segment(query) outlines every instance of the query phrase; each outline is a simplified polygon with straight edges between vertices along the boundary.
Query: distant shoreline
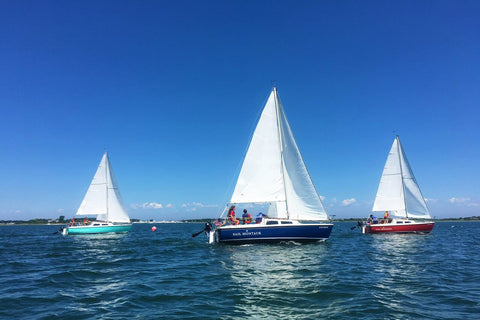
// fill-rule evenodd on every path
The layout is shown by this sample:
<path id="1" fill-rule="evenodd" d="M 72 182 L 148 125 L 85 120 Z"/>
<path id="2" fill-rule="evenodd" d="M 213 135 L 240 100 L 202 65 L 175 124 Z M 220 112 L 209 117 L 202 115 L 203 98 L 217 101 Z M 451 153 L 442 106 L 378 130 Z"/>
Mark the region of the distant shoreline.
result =
<path id="1" fill-rule="evenodd" d="M 59 226 L 66 225 L 68 222 L 59 223 L 61 222 L 55 222 L 49 223 L 41 222 L 15 221 L 7 221 L 3 220 L 5 221 L 0 222 L 0 226 L 25 226 L 29 225 L 33 226 L 44 225 L 50 225 Z M 194 219 L 174 221 L 133 221 L 132 224 L 161 224 L 184 223 L 204 223 L 213 221 L 215 218 L 210 219 L 206 218 L 204 219 Z M 430 219 L 436 222 L 480 222 L 480 217 L 469 217 L 467 218 L 456 218 L 434 219 Z M 353 222 L 362 221 L 366 218 L 348 218 L 346 219 L 333 219 L 328 222 Z"/>

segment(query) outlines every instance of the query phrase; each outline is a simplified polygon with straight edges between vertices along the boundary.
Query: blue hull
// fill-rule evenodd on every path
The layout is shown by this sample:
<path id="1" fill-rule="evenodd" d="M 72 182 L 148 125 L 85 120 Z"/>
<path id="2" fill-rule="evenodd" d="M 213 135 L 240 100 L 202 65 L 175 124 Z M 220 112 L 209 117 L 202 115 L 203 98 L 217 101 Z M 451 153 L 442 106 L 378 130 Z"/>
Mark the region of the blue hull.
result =
<path id="1" fill-rule="evenodd" d="M 258 226 L 249 226 L 247 225 L 239 227 L 229 228 L 229 227 L 217 229 L 218 242 L 227 243 L 243 244 L 248 243 L 271 243 L 284 241 L 309 242 L 324 241 L 328 239 L 333 228 L 333 224 L 298 224 L 294 225 L 280 225 L 270 226 L 266 225 Z"/>

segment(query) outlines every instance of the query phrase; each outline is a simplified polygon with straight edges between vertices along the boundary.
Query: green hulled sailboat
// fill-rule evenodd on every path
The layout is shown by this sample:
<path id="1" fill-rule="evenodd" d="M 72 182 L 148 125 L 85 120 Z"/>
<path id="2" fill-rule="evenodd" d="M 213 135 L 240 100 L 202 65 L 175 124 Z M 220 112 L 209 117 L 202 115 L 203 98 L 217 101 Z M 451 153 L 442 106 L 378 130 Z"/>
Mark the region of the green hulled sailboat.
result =
<path id="1" fill-rule="evenodd" d="M 76 223 L 74 218 L 70 224 L 63 228 L 62 235 L 68 235 L 87 234 L 128 232 L 131 228 L 130 219 L 125 209 L 109 159 L 106 151 L 98 167 L 95 175 L 81 204 L 75 216 L 96 216 L 96 220 L 89 222 L 85 219 L 83 223 Z"/>

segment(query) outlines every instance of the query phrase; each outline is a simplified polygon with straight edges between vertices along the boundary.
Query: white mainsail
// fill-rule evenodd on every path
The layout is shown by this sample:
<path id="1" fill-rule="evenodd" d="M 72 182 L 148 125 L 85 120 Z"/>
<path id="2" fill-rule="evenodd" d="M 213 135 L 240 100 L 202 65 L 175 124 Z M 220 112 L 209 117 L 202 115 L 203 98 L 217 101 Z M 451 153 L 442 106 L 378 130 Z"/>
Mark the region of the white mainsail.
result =
<path id="1" fill-rule="evenodd" d="M 298 148 L 286 117 L 276 89 L 274 87 L 265 106 L 253 135 L 238 178 L 230 203 L 270 203 L 269 214 L 275 213 L 275 217 L 302 220 L 327 220 L 328 216 L 314 186 Z"/>
<path id="2" fill-rule="evenodd" d="M 130 221 L 129 217 L 125 209 L 111 165 L 106 151 L 101 160 L 95 175 L 79 208 L 76 215 L 97 215 L 97 220 L 121 223 L 129 223 Z"/>
<path id="3" fill-rule="evenodd" d="M 372 211 L 388 211 L 395 216 L 417 218 L 431 218 L 428 208 L 417 183 L 403 149 L 398 136 L 397 136 L 394 141 L 390 150 L 380 182 Z"/>

